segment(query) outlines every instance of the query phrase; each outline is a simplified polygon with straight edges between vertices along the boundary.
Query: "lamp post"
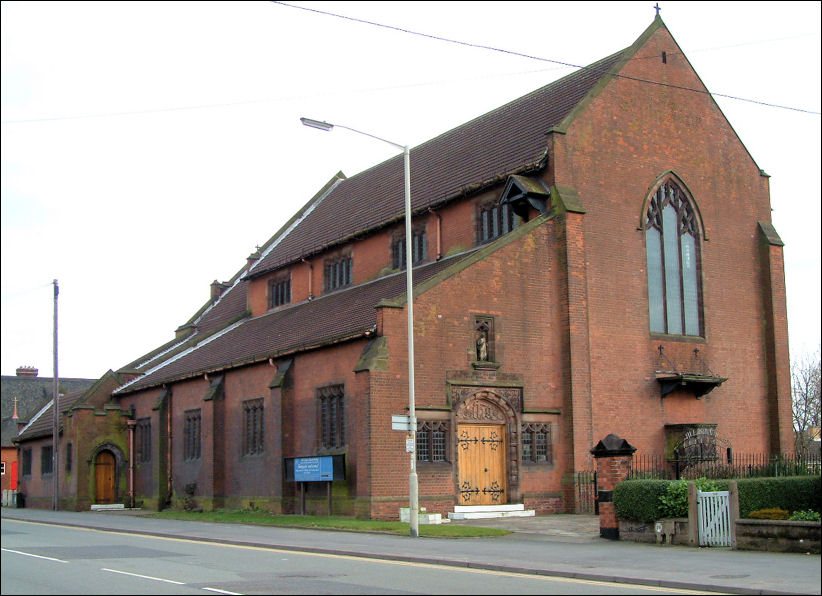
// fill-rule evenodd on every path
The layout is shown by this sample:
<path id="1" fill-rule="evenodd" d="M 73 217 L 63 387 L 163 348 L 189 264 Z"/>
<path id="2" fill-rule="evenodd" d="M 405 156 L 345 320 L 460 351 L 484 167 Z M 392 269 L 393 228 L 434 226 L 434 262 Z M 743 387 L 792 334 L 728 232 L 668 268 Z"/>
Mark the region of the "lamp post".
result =
<path id="1" fill-rule="evenodd" d="M 404 155 L 405 232 L 407 305 L 409 401 L 409 410 L 411 441 L 409 485 L 410 501 L 409 506 L 410 536 L 415 537 L 419 536 L 418 499 L 418 480 L 416 468 L 416 432 L 417 424 L 415 410 L 414 346 L 413 333 L 413 297 L 412 266 L 413 260 L 410 192 L 410 152 L 408 146 L 398 144 L 368 133 L 348 127 L 302 117 L 301 121 L 303 125 L 325 131 L 330 131 L 336 127 L 351 131 L 386 143 L 402 150 Z"/>

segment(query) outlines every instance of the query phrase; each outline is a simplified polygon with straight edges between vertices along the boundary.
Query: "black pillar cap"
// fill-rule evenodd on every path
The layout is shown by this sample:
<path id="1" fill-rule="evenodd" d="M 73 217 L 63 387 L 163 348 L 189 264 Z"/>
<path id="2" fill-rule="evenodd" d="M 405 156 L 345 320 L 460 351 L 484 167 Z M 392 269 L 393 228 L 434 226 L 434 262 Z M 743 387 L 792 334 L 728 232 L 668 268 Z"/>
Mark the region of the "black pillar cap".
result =
<path id="1" fill-rule="evenodd" d="M 597 443 L 597 444 L 590 452 L 595 458 L 623 456 L 630 456 L 637 450 L 625 440 L 612 433 Z"/>

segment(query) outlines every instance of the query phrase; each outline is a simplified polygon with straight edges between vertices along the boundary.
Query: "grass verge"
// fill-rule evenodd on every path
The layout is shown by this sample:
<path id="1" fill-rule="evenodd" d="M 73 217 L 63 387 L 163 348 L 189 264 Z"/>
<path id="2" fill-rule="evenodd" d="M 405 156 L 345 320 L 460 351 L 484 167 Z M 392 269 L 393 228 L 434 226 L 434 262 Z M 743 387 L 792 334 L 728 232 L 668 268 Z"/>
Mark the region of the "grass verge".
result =
<path id="1" fill-rule="evenodd" d="M 167 510 L 150 514 L 146 517 L 207 522 L 261 525 L 361 532 L 370 532 L 409 535 L 410 527 L 408 523 L 393 521 L 364 520 L 344 517 L 289 515 L 276 515 L 261 511 L 234 511 L 192 512 Z M 462 538 L 500 536 L 510 534 L 509 530 L 446 524 L 420 524 L 419 529 L 420 536 L 428 536 Z"/>

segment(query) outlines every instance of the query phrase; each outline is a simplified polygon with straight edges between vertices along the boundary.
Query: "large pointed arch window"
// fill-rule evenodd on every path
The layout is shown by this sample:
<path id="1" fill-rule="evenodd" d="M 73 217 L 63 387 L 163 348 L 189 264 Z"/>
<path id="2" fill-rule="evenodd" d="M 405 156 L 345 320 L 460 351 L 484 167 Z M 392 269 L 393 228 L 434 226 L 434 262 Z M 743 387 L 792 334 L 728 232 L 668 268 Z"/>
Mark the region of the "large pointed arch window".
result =
<path id="1" fill-rule="evenodd" d="M 650 332 L 676 335 L 697 336 L 702 335 L 699 236 L 698 220 L 693 206 L 688 197 L 674 180 L 669 179 L 656 189 L 648 205 L 645 222 L 649 298 Z"/>

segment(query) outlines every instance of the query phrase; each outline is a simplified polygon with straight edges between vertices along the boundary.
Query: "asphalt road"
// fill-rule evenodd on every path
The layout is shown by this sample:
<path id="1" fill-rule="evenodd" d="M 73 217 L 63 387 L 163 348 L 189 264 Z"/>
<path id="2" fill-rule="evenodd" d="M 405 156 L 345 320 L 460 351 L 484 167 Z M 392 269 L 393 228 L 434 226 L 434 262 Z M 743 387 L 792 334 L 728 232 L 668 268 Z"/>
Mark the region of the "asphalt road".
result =
<path id="1" fill-rule="evenodd" d="M 131 556 L 120 547 L 138 547 L 138 541 L 163 538 L 162 547 L 139 544 L 142 549 L 171 552 L 171 538 L 186 540 L 186 549 L 220 546 L 221 555 L 203 567 L 219 574 L 212 579 L 219 584 L 201 587 L 212 578 L 202 571 L 195 572 L 196 590 L 233 592 L 230 582 L 252 582 L 269 572 L 261 581 L 267 582 L 291 573 L 290 584 L 298 587 L 292 593 L 547 593 L 583 593 L 594 593 L 593 584 L 575 585 L 566 580 L 618 582 L 631 594 L 648 587 L 751 594 L 820 594 L 820 556 L 616 542 L 588 536 L 573 539 L 520 531 L 503 538 L 446 539 L 175 521 L 127 515 L 3 508 L 2 593 L 14 585 L 6 569 L 11 556 L 50 556 L 47 551 L 26 551 L 18 539 L 21 526 L 35 526 L 11 521 L 16 520 L 107 531 L 111 542 L 102 551 L 113 560 L 106 560 L 106 568 L 160 578 L 183 583 L 182 588 L 193 589 L 188 575 L 142 573 L 153 556 Z M 70 551 L 68 555 L 51 557 L 71 562 L 90 578 L 100 573 L 116 575 L 88 565 L 103 561 Z M 245 568 L 240 562 L 229 562 L 227 552 L 239 551 L 241 546 L 253 554 L 263 548 L 267 558 Z M 532 575 L 537 588 L 492 584 L 512 573 Z M 168 554 L 157 559 L 188 570 L 189 557 Z M 40 548 L 55 546 L 41 538 L 28 546 Z M 235 592 L 255 593 L 250 584 L 244 583 Z M 431 579 L 422 580 L 421 569 L 431 569 Z M 441 578 L 460 578 L 454 586 Z M 297 569 L 296 558 L 309 562 Z M 276 593 L 267 583 L 264 593 Z M 71 539 L 65 547 L 80 546 Z M 549 589 L 545 580 L 558 581 Z M 27 554 L 10 553 L 5 549 L 18 550 Z M 69 563 L 53 563 L 66 569 Z M 129 563 L 125 569 L 118 568 L 119 563 Z"/>
<path id="2" fill-rule="evenodd" d="M 122 533 L 6 519 L 2 526 L 2 594 L 201 594 L 205 592 L 224 594 L 620 594 L 700 594 L 694 591 L 495 571 L 343 555 L 308 553 L 296 551 Z"/>

